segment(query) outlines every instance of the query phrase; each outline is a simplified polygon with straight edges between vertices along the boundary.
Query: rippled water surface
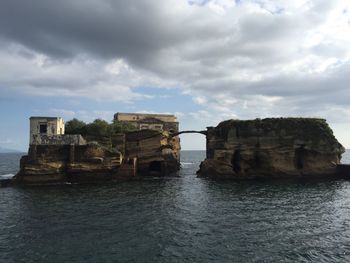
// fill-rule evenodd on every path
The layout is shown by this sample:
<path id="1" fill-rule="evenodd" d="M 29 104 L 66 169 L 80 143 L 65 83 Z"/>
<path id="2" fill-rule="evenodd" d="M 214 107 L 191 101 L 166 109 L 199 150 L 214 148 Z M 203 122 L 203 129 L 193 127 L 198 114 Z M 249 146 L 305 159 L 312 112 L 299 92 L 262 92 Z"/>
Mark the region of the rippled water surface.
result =
<path id="1" fill-rule="evenodd" d="M 11 188 L 0 188 L 0 262 L 7 262 L 350 262 L 350 181 L 342 180 L 249 182 L 218 182 L 196 178 L 195 173 L 199 163 L 204 157 L 204 152 L 182 152 L 183 167 L 178 178 L 159 179 L 151 178 L 138 182 L 128 182 L 115 185 L 84 186 L 72 185 L 49 187 Z M 0 174 L 16 173 L 19 155 L 0 155 Z M 349 161 L 348 152 L 343 160 Z"/>

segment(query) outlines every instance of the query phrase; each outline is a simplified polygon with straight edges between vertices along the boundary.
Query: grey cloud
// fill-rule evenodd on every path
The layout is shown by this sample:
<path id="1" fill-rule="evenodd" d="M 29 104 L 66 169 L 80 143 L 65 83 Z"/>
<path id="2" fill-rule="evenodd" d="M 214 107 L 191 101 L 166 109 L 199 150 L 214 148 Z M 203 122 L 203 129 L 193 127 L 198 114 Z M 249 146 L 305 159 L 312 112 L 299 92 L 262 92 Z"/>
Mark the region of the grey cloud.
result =
<path id="1" fill-rule="evenodd" d="M 186 5 L 186 1 L 173 0 L 165 1 L 146 0 L 142 1 L 130 0 L 125 1 L 99 0 L 63 0 L 59 1 L 39 0 L 0 0 L 0 46 L 4 54 L 13 43 L 22 46 L 8 60 L 14 63 L 10 65 L 0 61 L 0 68 L 6 69 L 0 75 L 0 85 L 23 87 L 28 86 L 32 89 L 51 89 L 74 93 L 78 96 L 105 85 L 113 89 L 123 89 L 128 96 L 134 87 L 145 84 L 163 86 L 172 85 L 182 87 L 195 96 L 202 95 L 208 97 L 208 103 L 214 107 L 220 105 L 220 94 L 241 101 L 251 101 L 253 105 L 260 98 L 262 104 L 265 97 L 281 97 L 280 101 L 274 102 L 264 110 L 271 113 L 277 112 L 286 105 L 291 112 L 300 113 L 308 111 L 307 102 L 314 108 L 340 104 L 344 105 L 349 95 L 347 88 L 349 81 L 349 66 L 342 62 L 318 71 L 317 67 L 330 57 L 342 61 L 350 51 L 347 40 L 336 41 L 331 32 L 322 32 L 322 27 L 328 20 L 331 13 L 341 1 L 308 1 L 304 10 L 291 11 L 281 6 L 274 7 L 275 12 L 267 12 L 264 6 L 274 5 L 275 1 L 258 1 L 263 3 L 253 8 L 263 8 L 256 13 L 247 3 L 254 6 L 254 1 L 241 1 L 239 5 L 227 10 L 222 14 L 217 14 L 207 6 Z M 131 71 L 114 76 L 105 72 L 105 66 L 117 58 L 121 58 L 131 67 Z M 45 54 L 48 66 L 30 68 L 31 62 L 39 52 Z M 237 103 L 235 110 L 250 116 L 259 113 L 259 107 L 244 108 L 243 103 Z M 316 34 L 322 34 L 321 40 L 314 44 L 309 43 Z M 14 61 L 17 56 L 22 59 L 18 66 Z"/>
<path id="2" fill-rule="evenodd" d="M 136 3 L 135 1 L 50 1 L 41 0 L 35 1 L 27 1 L 12 0 L 8 1 L 1 1 L 0 22 L 1 35 L 10 39 L 21 43 L 35 50 L 57 57 L 71 57 L 83 51 L 105 57 L 144 56 L 147 52 L 151 52 L 167 45 L 167 42 L 175 40 L 164 35 L 165 31 L 161 29 L 162 25 L 158 23 L 161 19 L 155 5 L 150 5 L 145 1 Z"/>

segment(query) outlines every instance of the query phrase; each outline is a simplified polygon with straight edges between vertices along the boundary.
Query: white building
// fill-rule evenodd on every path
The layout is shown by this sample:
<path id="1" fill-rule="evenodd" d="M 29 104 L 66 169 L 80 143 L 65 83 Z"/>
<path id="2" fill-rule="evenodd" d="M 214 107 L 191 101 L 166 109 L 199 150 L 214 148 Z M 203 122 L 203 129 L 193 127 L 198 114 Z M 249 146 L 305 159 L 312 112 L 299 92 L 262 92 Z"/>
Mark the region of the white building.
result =
<path id="1" fill-rule="evenodd" d="M 64 120 L 60 117 L 30 117 L 30 144 L 33 144 L 38 135 L 46 135 L 50 136 L 55 135 L 63 135 L 65 131 L 65 125 Z"/>

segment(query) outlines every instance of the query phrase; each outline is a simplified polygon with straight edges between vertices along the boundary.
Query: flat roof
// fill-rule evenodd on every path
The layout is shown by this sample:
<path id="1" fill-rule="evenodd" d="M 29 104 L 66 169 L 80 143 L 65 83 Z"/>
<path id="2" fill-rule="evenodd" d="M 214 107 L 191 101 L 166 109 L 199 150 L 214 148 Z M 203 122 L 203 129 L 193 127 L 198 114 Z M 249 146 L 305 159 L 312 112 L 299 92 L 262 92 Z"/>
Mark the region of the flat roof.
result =
<path id="1" fill-rule="evenodd" d="M 124 113 L 118 112 L 114 115 L 139 115 L 154 116 L 162 116 L 173 117 L 177 117 L 173 114 L 169 114 L 153 113 L 155 114 L 149 113 Z"/>
<path id="2" fill-rule="evenodd" d="M 33 116 L 29 118 L 32 119 L 53 119 L 51 120 L 56 119 L 61 119 L 61 117 L 52 117 L 38 116 Z"/>

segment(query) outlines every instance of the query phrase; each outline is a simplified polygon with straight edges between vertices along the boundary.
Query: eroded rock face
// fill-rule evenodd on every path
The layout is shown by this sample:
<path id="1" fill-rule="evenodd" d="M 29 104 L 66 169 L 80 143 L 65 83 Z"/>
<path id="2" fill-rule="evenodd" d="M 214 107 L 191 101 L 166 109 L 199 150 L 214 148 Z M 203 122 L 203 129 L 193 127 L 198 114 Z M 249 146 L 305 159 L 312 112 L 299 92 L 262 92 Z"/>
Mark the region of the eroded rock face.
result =
<path id="1" fill-rule="evenodd" d="M 29 149 L 28 155 L 22 157 L 20 163 L 20 172 L 14 177 L 15 183 L 32 184 L 56 183 L 73 182 L 86 182 L 98 180 L 112 180 L 116 175 L 121 163 L 121 154 L 116 151 L 111 151 L 95 144 L 88 144 L 86 145 L 31 145 Z"/>
<path id="2" fill-rule="evenodd" d="M 144 130 L 126 134 L 118 138 L 117 144 L 112 148 L 108 148 L 96 142 L 91 142 L 84 145 L 59 145 L 61 144 L 30 145 L 28 155 L 22 157 L 20 163 L 20 171 L 14 178 L 14 183 L 25 184 L 41 184 L 73 182 L 73 183 L 121 180 L 131 180 L 138 176 L 146 175 L 163 176 L 175 172 L 179 169 L 180 165 L 179 157 L 180 145 L 178 137 L 172 137 L 167 133 L 148 130 Z"/>
<path id="3" fill-rule="evenodd" d="M 328 175 L 332 176 L 336 174 L 336 165 L 340 163 L 341 155 L 345 150 L 341 144 L 335 138 L 332 131 L 324 119 L 299 118 L 267 118 L 268 119 L 245 120 L 247 121 L 235 120 L 230 120 L 222 122 L 215 128 L 208 128 L 207 139 L 207 158 L 201 164 L 198 176 L 204 177 L 223 178 L 245 178 L 303 176 L 317 176 Z"/>
<path id="4" fill-rule="evenodd" d="M 143 130 L 132 132 L 126 134 L 125 155 L 129 158 L 137 158 L 137 168 L 139 176 L 140 175 L 165 176 L 170 175 L 179 170 L 180 166 L 180 142 L 179 138 L 170 136 L 168 132 L 161 132 L 150 130 Z"/>

